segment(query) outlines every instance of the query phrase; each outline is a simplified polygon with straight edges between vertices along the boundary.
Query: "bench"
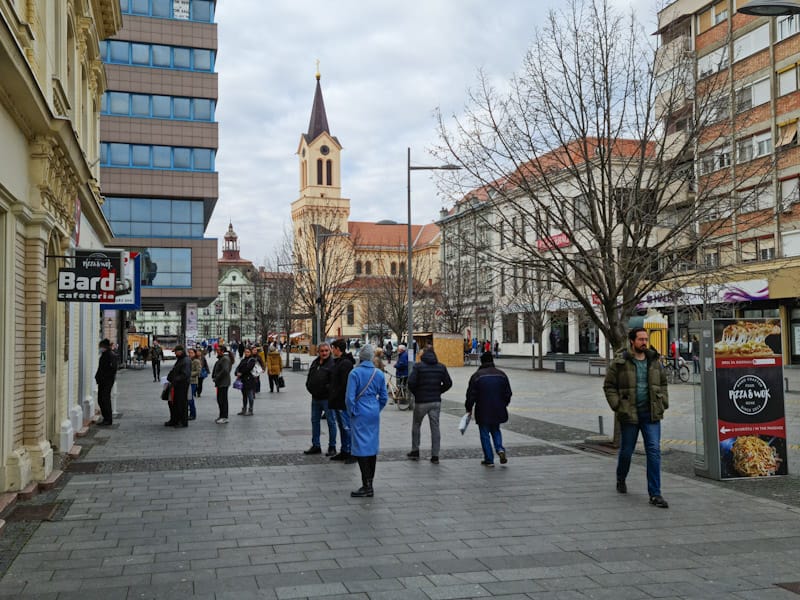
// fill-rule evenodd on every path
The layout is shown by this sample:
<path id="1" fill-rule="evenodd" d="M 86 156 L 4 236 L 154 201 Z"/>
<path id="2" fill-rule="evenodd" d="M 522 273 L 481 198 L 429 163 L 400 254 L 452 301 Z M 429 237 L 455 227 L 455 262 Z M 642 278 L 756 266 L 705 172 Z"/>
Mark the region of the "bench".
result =
<path id="1" fill-rule="evenodd" d="M 466 366 L 473 365 L 477 366 L 479 363 L 479 355 L 476 353 L 464 353 L 464 365 Z"/>
<path id="2" fill-rule="evenodd" d="M 608 361 L 604 358 L 589 358 L 588 361 L 588 371 L 590 375 L 593 369 L 597 369 L 599 375 L 601 375 L 601 369 L 606 369 L 608 365 Z"/>

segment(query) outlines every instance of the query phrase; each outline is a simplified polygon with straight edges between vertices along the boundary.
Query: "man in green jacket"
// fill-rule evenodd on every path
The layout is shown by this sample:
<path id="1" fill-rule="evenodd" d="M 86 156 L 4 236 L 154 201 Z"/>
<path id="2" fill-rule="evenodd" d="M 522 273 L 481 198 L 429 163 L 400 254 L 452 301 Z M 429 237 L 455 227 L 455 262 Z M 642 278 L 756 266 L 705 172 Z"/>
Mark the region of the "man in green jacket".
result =
<path id="1" fill-rule="evenodd" d="M 608 367 L 603 387 L 608 402 L 620 422 L 621 436 L 618 458 L 616 490 L 620 493 L 627 493 L 626 479 L 640 430 L 642 434 L 646 451 L 647 481 L 650 504 L 662 508 L 668 508 L 668 504 L 661 494 L 660 483 L 660 422 L 663 417 L 664 410 L 668 408 L 668 396 L 666 375 L 660 362 L 658 352 L 649 347 L 649 333 L 643 328 L 634 328 L 628 333 L 630 349 L 614 359 Z"/>

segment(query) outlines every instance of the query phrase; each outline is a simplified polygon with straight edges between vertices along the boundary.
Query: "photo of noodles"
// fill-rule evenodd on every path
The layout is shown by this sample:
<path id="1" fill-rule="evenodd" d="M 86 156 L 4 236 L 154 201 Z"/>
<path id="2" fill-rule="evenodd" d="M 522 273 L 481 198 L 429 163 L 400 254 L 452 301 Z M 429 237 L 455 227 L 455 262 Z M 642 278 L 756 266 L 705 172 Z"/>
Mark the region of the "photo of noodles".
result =
<path id="1" fill-rule="evenodd" d="M 741 476 L 750 477 L 755 477 L 775 475 L 778 470 L 779 460 L 776 449 L 772 447 L 764 440 L 756 436 L 741 436 L 736 439 L 731 448 L 733 467 Z"/>
<path id="2" fill-rule="evenodd" d="M 774 351 L 765 341 L 768 336 L 780 334 L 780 325 L 774 321 L 757 322 L 739 321 L 725 327 L 722 332 L 721 339 L 714 344 L 715 355 L 720 356 L 761 357 L 775 355 Z"/>

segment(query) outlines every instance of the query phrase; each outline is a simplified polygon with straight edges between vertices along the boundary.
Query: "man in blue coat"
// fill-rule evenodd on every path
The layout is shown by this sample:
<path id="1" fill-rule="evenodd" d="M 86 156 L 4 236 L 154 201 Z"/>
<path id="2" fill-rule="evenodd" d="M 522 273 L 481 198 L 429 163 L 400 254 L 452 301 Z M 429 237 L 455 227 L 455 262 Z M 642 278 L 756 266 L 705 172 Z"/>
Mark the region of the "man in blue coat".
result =
<path id="1" fill-rule="evenodd" d="M 507 407 L 512 395 L 509 379 L 503 371 L 494 367 L 492 352 L 484 352 L 481 356 L 481 365 L 470 379 L 467 390 L 465 406 L 467 413 L 472 413 L 474 408 L 474 419 L 478 426 L 482 448 L 484 453 L 484 459 L 481 464 L 488 467 L 494 467 L 494 453 L 498 455 L 501 464 L 507 464 L 507 459 L 505 449 L 503 445 L 500 424 L 508 421 Z"/>

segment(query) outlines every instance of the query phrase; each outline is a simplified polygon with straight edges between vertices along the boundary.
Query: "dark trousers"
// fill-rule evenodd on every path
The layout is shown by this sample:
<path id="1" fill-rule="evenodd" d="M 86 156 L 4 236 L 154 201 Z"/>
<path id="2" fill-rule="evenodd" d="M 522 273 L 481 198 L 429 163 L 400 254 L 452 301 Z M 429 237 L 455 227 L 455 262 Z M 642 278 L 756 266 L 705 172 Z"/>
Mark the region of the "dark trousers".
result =
<path id="1" fill-rule="evenodd" d="M 196 388 L 196 395 L 197 397 L 201 396 L 203 389 L 203 382 L 205 378 L 199 376 L 198 381 Z"/>
<path id="2" fill-rule="evenodd" d="M 160 380 L 160 361 L 158 360 L 153 360 L 152 363 L 152 367 L 154 380 Z"/>
<path id="3" fill-rule="evenodd" d="M 111 383 L 103 383 L 98 385 L 98 403 L 104 422 L 108 423 L 112 423 L 111 391 L 113 387 L 113 382 Z"/>
<path id="4" fill-rule="evenodd" d="M 172 402 L 169 402 L 170 410 L 170 421 L 176 424 L 184 425 L 188 423 L 188 386 L 177 387 L 176 385 L 174 396 Z"/>
<path id="5" fill-rule="evenodd" d="M 371 456 L 360 456 L 356 457 L 360 468 L 362 479 L 362 483 L 365 488 L 372 488 L 373 481 L 376 467 L 377 455 Z"/>
<path id="6" fill-rule="evenodd" d="M 281 375 L 269 375 L 268 378 L 269 378 L 269 382 L 270 392 L 273 392 L 273 387 L 276 392 L 277 392 L 281 391 L 278 385 L 278 379 Z"/>
<path id="7" fill-rule="evenodd" d="M 227 386 L 223 387 L 217 387 L 217 401 L 219 409 L 219 418 L 228 418 L 228 392 L 229 388 Z"/>

